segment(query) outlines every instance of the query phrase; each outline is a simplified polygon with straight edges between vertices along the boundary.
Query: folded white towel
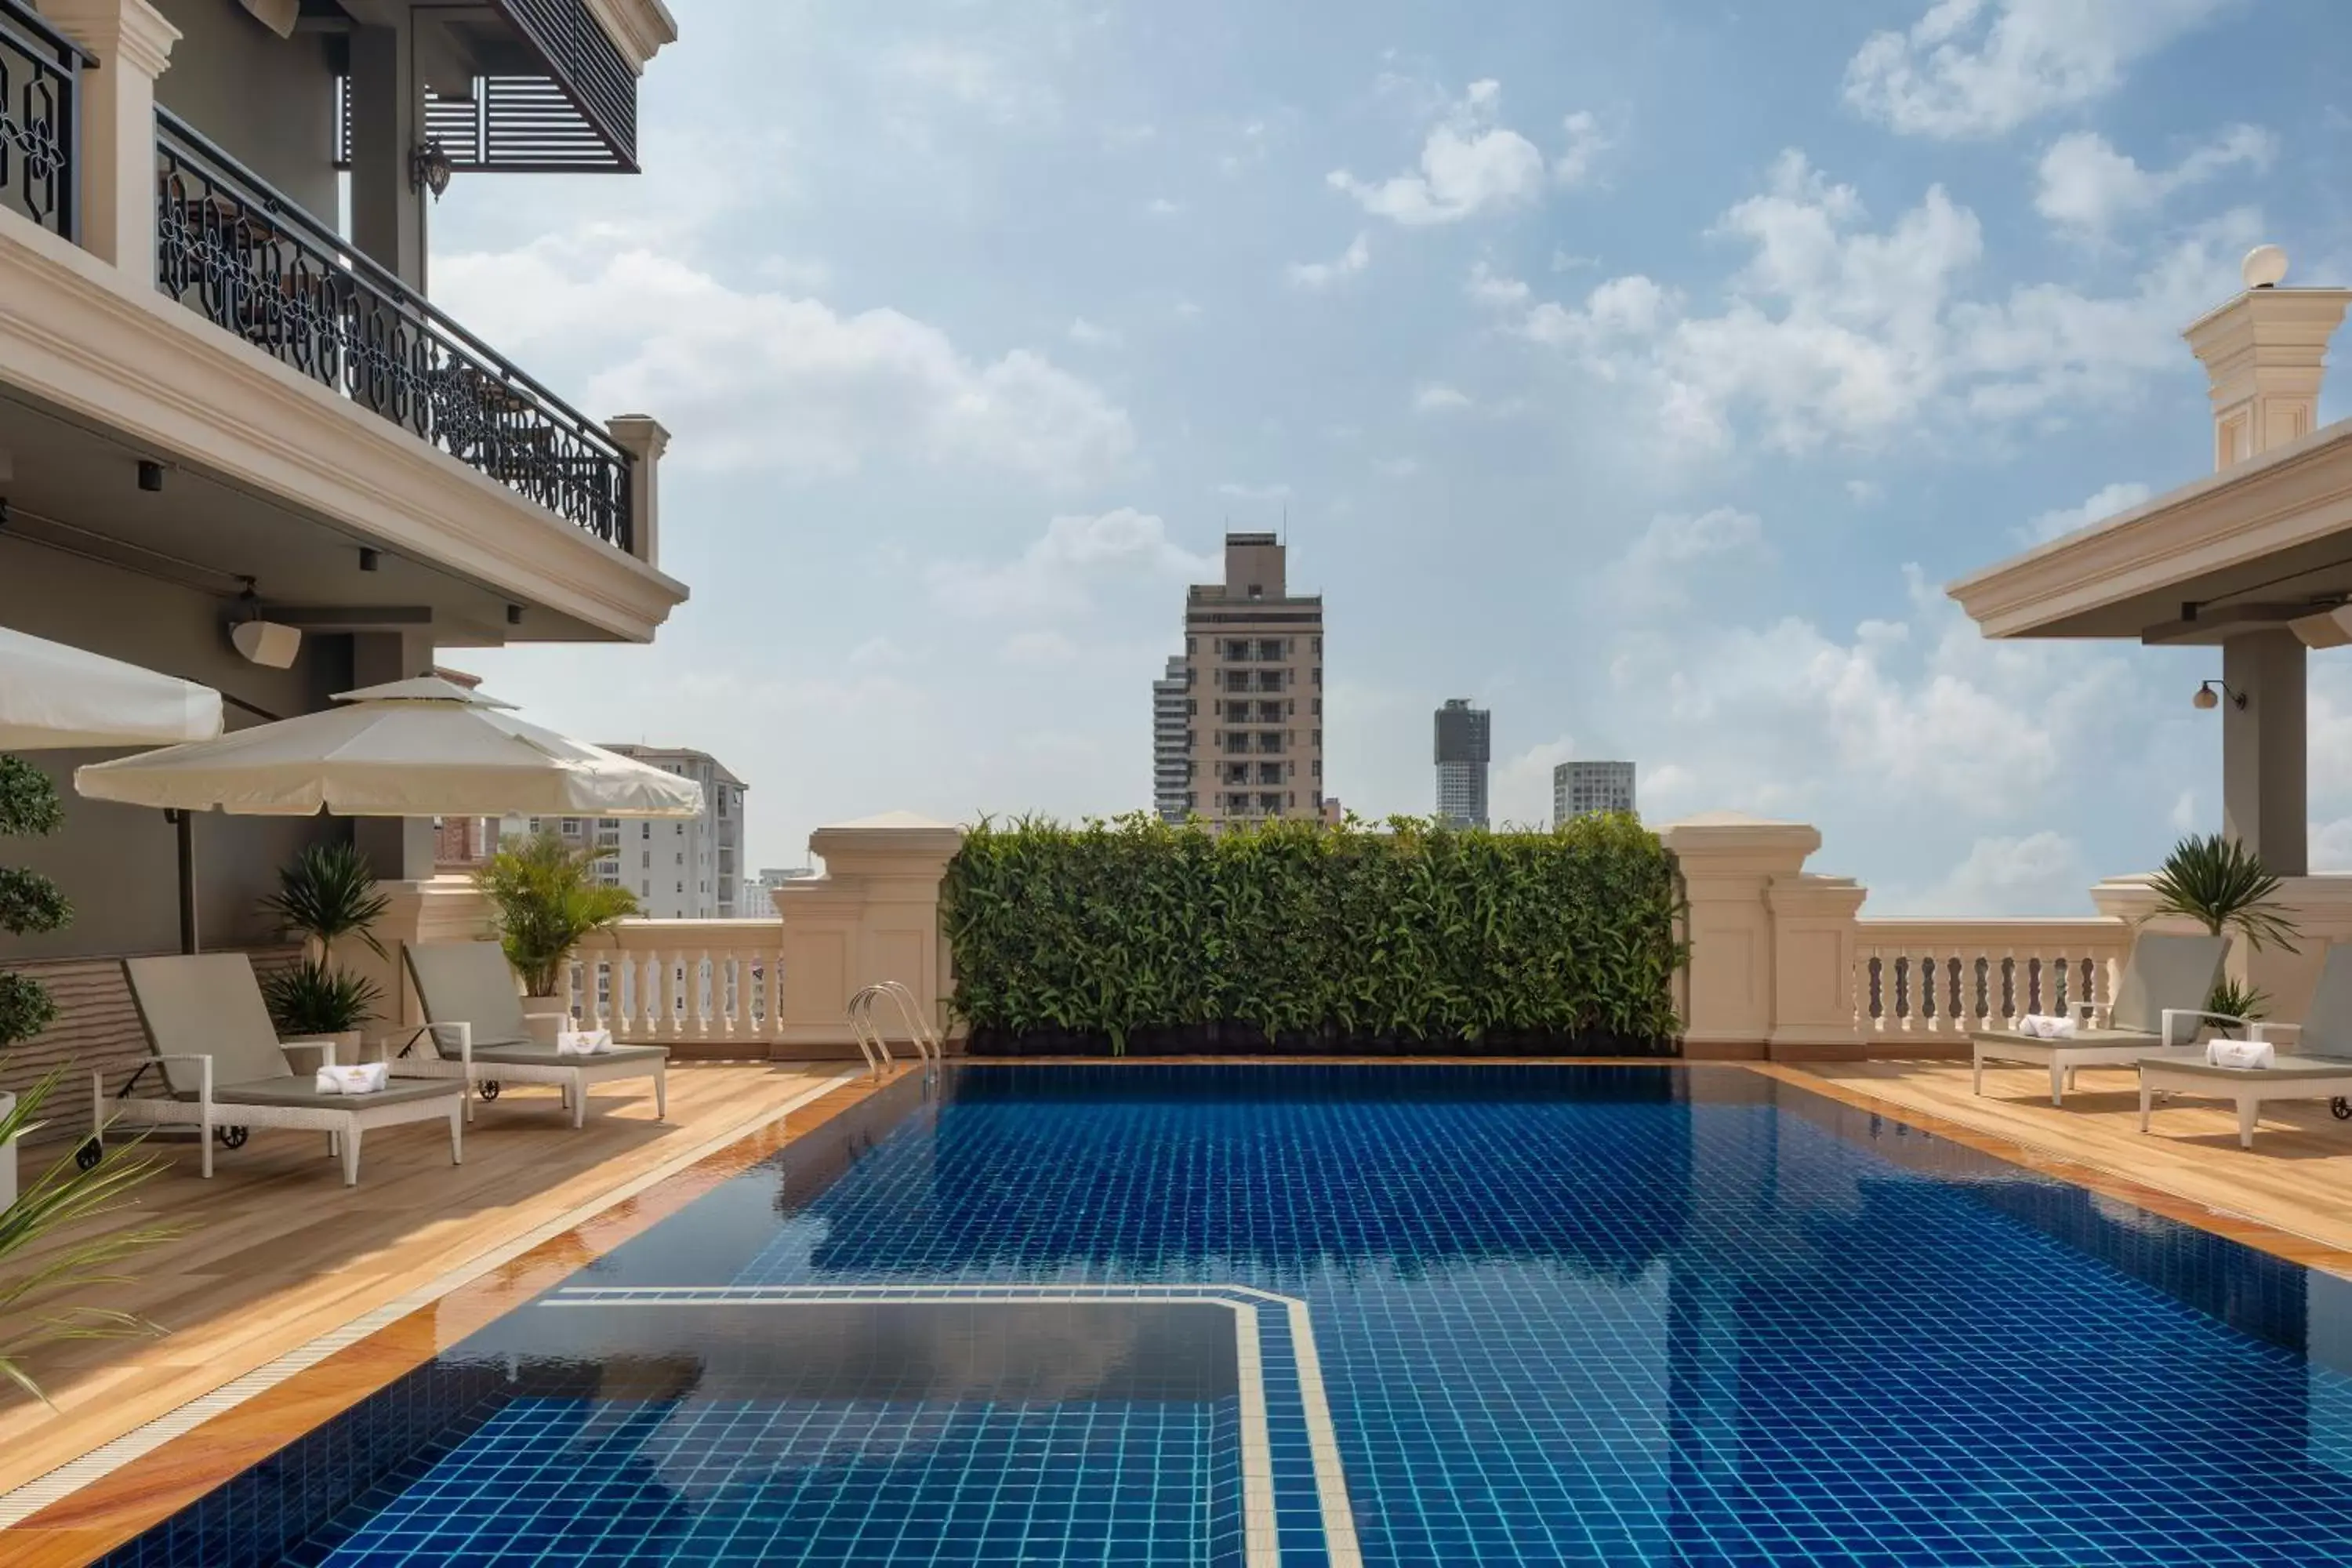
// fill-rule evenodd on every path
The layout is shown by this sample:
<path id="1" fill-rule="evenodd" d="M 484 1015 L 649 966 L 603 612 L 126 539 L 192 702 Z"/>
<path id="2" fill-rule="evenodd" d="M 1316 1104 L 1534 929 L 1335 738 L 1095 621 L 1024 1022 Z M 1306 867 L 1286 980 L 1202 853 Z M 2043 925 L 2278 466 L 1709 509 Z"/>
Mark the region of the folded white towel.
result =
<path id="1" fill-rule="evenodd" d="M 592 1031 L 561 1031 L 557 1037 L 556 1050 L 558 1055 L 588 1055 L 600 1054 L 610 1049 L 613 1042 L 609 1030 L 599 1029 Z"/>
<path id="2" fill-rule="evenodd" d="M 2275 1064 L 2274 1046 L 2269 1041 L 2239 1041 L 2218 1039 L 2209 1043 L 2206 1054 L 2207 1063 L 2217 1067 L 2244 1069 L 2270 1068 Z"/>
<path id="3" fill-rule="evenodd" d="M 2048 1016 L 2030 1013 L 2020 1018 L 2017 1025 L 2018 1032 L 2041 1038 L 2056 1039 L 2071 1038 L 2078 1033 L 2079 1024 L 2072 1016 Z"/>
<path id="4" fill-rule="evenodd" d="M 315 1080 L 316 1091 L 324 1094 L 362 1095 L 379 1091 L 385 1088 L 389 1078 L 388 1065 L 381 1062 L 325 1066 L 319 1068 Z"/>

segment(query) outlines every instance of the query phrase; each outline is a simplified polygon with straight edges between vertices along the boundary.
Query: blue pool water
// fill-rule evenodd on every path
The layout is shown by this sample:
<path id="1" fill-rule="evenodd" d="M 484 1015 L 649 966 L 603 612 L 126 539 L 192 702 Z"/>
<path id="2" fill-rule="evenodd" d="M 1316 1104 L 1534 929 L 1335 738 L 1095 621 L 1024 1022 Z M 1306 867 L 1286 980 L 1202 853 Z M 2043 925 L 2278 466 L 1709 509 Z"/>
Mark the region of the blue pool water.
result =
<path id="1" fill-rule="evenodd" d="M 731 1183 L 118 1554 L 120 1563 L 541 1564 L 561 1563 L 1241 1563 L 1254 1518 L 1281 1563 L 1349 1562 L 1346 1529 L 1367 1563 L 2319 1563 L 2352 1562 L 2352 1286 L 1735 1069 L 1273 1067 L 961 1068 L 931 1092 L 910 1086 Z"/>

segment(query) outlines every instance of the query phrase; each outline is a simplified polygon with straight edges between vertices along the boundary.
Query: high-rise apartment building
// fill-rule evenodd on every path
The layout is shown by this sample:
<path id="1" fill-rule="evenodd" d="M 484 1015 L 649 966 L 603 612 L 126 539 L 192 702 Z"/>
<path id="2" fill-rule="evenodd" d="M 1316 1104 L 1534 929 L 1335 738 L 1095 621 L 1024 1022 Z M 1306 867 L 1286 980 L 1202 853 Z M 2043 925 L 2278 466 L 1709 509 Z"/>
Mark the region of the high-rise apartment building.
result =
<path id="1" fill-rule="evenodd" d="M 1434 714 L 1434 758 L 1436 773 L 1436 815 L 1450 826 L 1460 827 L 1485 827 L 1488 826 L 1488 773 L 1490 755 L 1490 710 L 1473 708 L 1468 699 L 1449 699 Z"/>
<path id="2" fill-rule="evenodd" d="M 1579 816 L 1600 812 L 1632 813 L 1635 811 L 1635 763 L 1627 761 L 1571 761 L 1556 765 L 1553 776 L 1555 825 Z"/>
<path id="3" fill-rule="evenodd" d="M 1169 658 L 1163 677 L 1153 681 L 1153 794 L 1155 813 L 1165 821 L 1181 821 L 1195 806 L 1191 742 L 1198 700 L 1192 696 L 1192 666 L 1181 656 Z"/>
<path id="4" fill-rule="evenodd" d="M 1212 825 L 1279 817 L 1318 819 L 1323 811 L 1323 625 L 1321 595 L 1293 595 L 1287 591 L 1286 548 L 1273 533 L 1228 533 L 1224 542 L 1224 581 L 1189 588 L 1185 614 L 1185 660 L 1191 683 L 1185 756 L 1194 811 Z"/>
<path id="5" fill-rule="evenodd" d="M 662 919 L 730 919 L 764 912 L 756 900 L 742 895 L 743 799 L 747 786 L 708 754 L 695 750 L 608 743 L 606 749 L 696 782 L 703 788 L 704 809 L 697 819 L 627 820 L 607 817 L 532 817 L 525 825 L 528 832 L 553 831 L 573 847 L 598 850 L 598 880 L 626 888 L 637 895 L 641 916 Z"/>

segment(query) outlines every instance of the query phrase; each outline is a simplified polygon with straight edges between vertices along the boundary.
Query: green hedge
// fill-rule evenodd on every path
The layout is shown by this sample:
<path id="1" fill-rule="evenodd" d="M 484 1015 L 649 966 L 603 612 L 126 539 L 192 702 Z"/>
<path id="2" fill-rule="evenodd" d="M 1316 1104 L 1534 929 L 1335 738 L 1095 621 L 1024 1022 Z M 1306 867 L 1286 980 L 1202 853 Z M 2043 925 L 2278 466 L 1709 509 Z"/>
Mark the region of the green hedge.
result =
<path id="1" fill-rule="evenodd" d="M 1335 827 L 1285 822 L 1220 835 L 1139 815 L 1073 827 L 1045 822 L 982 823 L 947 869 L 942 903 L 958 978 L 953 1005 L 971 1026 L 976 1048 L 1016 1048 L 1024 1037 L 1098 1037 L 1122 1051 L 1139 1032 L 1255 1033 L 1265 1040 L 1414 1043 L 1605 1041 L 1615 1048 L 1662 1049 L 1675 1035 L 1677 874 L 1659 839 L 1631 816 L 1585 816 L 1549 833 L 1457 832 L 1411 818 Z"/>

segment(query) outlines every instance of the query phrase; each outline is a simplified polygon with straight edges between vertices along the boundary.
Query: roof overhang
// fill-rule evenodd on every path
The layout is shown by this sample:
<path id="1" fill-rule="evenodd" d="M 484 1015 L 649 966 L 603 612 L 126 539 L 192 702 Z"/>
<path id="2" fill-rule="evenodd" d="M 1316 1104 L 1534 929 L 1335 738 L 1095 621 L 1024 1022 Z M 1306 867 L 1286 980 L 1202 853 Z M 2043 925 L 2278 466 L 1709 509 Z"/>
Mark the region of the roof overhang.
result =
<path id="1" fill-rule="evenodd" d="M 2043 544 L 1948 584 L 1947 591 L 1988 637 L 2118 638 L 2160 643 L 2218 641 L 2236 631 L 2275 626 L 2352 598 L 2352 420 L 2345 420 L 2179 489 L 2133 510 Z"/>

